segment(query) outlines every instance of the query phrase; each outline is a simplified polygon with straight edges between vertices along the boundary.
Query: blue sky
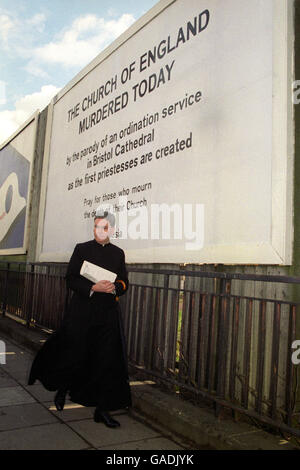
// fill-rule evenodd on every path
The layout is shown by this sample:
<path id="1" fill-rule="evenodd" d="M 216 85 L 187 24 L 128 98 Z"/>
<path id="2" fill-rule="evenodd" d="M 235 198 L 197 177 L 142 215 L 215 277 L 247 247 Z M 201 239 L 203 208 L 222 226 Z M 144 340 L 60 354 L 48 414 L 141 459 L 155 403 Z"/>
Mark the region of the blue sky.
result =
<path id="1" fill-rule="evenodd" d="M 43 109 L 55 94 L 98 54 L 135 21 L 157 3 L 157 0 L 51 0 L 0 0 L 0 143 L 6 139 L 38 108 Z"/>

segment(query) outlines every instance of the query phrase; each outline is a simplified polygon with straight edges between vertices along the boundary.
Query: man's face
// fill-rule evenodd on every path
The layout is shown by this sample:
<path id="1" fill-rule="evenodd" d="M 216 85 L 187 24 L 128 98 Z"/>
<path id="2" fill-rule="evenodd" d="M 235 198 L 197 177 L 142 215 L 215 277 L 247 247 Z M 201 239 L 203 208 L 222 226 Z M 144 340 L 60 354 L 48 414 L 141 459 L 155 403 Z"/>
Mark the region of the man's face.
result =
<path id="1" fill-rule="evenodd" d="M 107 240 L 112 235 L 114 230 L 107 219 L 96 219 L 94 222 L 94 235 L 96 240 L 100 242 L 103 242 Z"/>

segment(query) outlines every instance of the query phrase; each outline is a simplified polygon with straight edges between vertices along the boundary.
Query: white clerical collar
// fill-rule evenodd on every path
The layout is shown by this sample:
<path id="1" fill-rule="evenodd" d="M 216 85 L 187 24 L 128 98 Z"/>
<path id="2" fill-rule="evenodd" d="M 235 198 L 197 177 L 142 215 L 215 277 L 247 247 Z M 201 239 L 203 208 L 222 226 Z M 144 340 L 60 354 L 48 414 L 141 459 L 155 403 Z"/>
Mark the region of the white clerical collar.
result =
<path id="1" fill-rule="evenodd" d="M 95 242 L 98 244 L 99 244 L 104 247 L 105 246 L 109 244 L 110 242 L 109 238 L 108 241 L 107 241 L 103 243 L 99 242 L 94 238 Z"/>

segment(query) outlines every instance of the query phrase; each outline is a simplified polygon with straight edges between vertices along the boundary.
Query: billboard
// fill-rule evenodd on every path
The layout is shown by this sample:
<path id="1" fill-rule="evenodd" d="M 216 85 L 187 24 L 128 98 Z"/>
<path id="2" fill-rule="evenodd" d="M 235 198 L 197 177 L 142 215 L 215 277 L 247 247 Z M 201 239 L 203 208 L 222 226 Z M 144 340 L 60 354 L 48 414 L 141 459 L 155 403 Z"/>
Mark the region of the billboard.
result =
<path id="1" fill-rule="evenodd" d="M 75 244 L 93 238 L 93 217 L 98 207 L 114 210 L 117 220 L 114 242 L 126 250 L 127 262 L 290 264 L 292 252 L 292 105 L 288 92 L 292 78 L 292 1 L 266 0 L 209 0 L 163 0 L 102 53 L 56 96 L 51 105 L 44 175 L 44 196 L 41 207 L 39 261 L 67 261 Z"/>
<path id="2" fill-rule="evenodd" d="M 38 112 L 32 116 L 5 142 L 0 146 L 0 251 L 0 255 L 18 254 L 22 254 L 26 253 L 27 245 L 27 222 L 30 197 L 31 173 L 35 142 L 37 119 Z"/>

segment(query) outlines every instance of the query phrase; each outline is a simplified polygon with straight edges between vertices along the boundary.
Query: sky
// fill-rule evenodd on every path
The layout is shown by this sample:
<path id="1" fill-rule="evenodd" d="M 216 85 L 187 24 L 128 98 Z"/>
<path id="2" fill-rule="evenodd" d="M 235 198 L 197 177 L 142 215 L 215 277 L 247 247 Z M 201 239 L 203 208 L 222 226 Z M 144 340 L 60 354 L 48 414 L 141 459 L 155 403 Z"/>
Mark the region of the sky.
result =
<path id="1" fill-rule="evenodd" d="M 36 110 L 45 108 L 56 93 L 62 88 L 83 68 L 115 39 L 158 2 L 157 0 L 50 0 L 0 0 L 0 144 L 18 129 Z"/>

